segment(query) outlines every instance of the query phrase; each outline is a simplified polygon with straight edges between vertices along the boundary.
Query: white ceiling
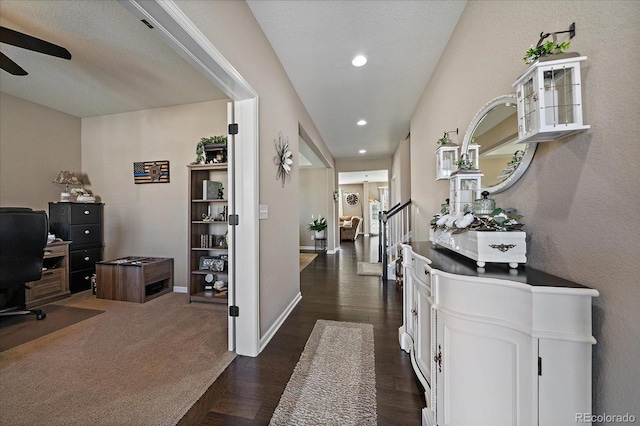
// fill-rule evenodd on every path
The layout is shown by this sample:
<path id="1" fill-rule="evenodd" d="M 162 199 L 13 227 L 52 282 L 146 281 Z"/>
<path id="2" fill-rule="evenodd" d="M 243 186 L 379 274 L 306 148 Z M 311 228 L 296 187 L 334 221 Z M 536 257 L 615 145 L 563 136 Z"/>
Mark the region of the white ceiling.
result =
<path id="1" fill-rule="evenodd" d="M 357 184 L 365 182 L 388 182 L 388 170 L 370 170 L 368 171 L 344 172 L 339 173 L 338 183 L 341 185 L 350 184 Z"/>
<path id="2" fill-rule="evenodd" d="M 357 1 L 300 1 L 250 0 L 248 4 L 262 27 L 334 158 L 357 158 L 388 157 L 408 134 L 410 118 L 467 1 L 414 1 L 392 0 Z M 226 97 L 144 25 L 114 0 L 92 1 L 60 0 L 35 1 L 0 0 L 0 25 L 38 37 L 67 48 L 73 56 L 69 61 L 2 44 L 0 50 L 26 70 L 30 75 L 19 77 L 0 71 L 0 91 L 80 117 L 95 116 L 218 99 Z M 362 68 L 354 68 L 350 62 L 355 54 L 365 54 L 370 61 Z M 355 124 L 360 118 L 369 121 L 364 128 Z M 358 149 L 367 149 L 367 154 L 359 155 Z"/>
<path id="3" fill-rule="evenodd" d="M 73 56 L 69 61 L 0 43 L 0 50 L 29 73 L 27 76 L 15 76 L 0 70 L 0 91 L 79 117 L 89 117 L 226 98 L 224 94 L 169 47 L 153 32 L 116 1 L 43 0 L 39 1 L 0 0 L 0 25 L 40 38 L 67 48 Z"/>
<path id="4" fill-rule="evenodd" d="M 274 49 L 324 140 L 335 158 L 359 157 L 358 149 L 367 149 L 366 157 L 388 157 L 394 152 L 398 143 L 408 135 L 410 119 L 433 71 L 465 6 L 467 1 L 406 1 L 398 0 L 346 1 L 309 0 L 303 1 L 248 0 L 248 4 Z M 358 53 L 368 57 L 368 63 L 362 68 L 352 67 L 351 61 Z M 355 124 L 361 118 L 369 123 L 362 128 Z"/>

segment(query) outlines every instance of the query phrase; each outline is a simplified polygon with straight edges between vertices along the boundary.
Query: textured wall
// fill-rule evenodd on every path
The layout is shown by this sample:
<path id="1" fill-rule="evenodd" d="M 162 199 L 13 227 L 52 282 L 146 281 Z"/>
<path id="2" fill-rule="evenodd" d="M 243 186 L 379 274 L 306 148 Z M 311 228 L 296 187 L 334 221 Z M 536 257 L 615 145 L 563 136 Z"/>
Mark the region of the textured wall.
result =
<path id="1" fill-rule="evenodd" d="M 188 270 L 187 264 L 188 242 L 188 180 L 187 165 L 195 160 L 195 147 L 200 138 L 226 134 L 227 114 L 227 101 L 222 100 L 87 118 L 82 120 L 82 164 L 91 181 L 90 189 L 105 203 L 104 214 L 105 259 L 136 255 L 168 257 L 174 258 L 174 286 L 187 286 Z M 133 180 L 133 162 L 167 160 L 170 166 L 170 183 L 135 184 Z"/>
<path id="2" fill-rule="evenodd" d="M 283 188 L 280 181 L 275 180 L 276 169 L 273 163 L 274 150 L 273 141 L 281 131 L 288 140 L 293 153 L 298 153 L 298 141 L 299 127 L 303 128 L 309 138 L 308 143 L 315 145 L 332 167 L 333 159 L 292 85 L 287 75 L 246 3 L 242 1 L 206 1 L 176 0 L 177 5 L 253 88 L 259 94 L 259 174 L 260 186 L 259 203 L 269 205 L 269 219 L 260 221 L 259 273 L 260 287 L 260 328 L 263 335 L 268 331 L 299 292 L 299 231 L 293 224 L 298 223 L 299 189 L 299 174 L 297 154 L 295 155 L 291 181 Z M 324 196 L 330 198 L 334 187 L 327 187 Z M 277 242 L 279 250 L 272 249 Z"/>
<path id="3" fill-rule="evenodd" d="M 558 142 L 540 144 L 529 170 L 515 186 L 495 197 L 499 206 L 517 208 L 524 218 L 529 237 L 528 265 L 597 289 L 601 295 L 594 300 L 594 334 L 599 343 L 594 348 L 593 389 L 594 413 L 632 413 L 640 418 L 640 312 L 639 263 L 640 229 L 636 222 L 640 203 L 639 134 L 640 92 L 637 81 L 640 70 L 640 1 L 578 1 L 552 2 L 474 1 L 469 2 L 424 93 L 411 122 L 411 182 L 418 239 L 428 239 L 428 222 L 447 196 L 447 181 L 435 181 L 434 153 L 436 141 L 445 130 L 455 128 L 466 129 L 476 112 L 487 102 L 497 96 L 513 92 L 512 83 L 526 67 L 521 58 L 530 45 L 536 45 L 540 33 L 564 30 L 574 21 L 578 30 L 570 48 L 589 58 L 583 66 L 583 90 L 586 122 L 592 127 L 589 131 Z"/>
<path id="4" fill-rule="evenodd" d="M 73 171 L 80 177 L 81 167 L 80 148 L 81 122 L 79 118 L 0 92 L 0 206 L 19 206 L 48 211 L 48 201 L 59 201 L 63 186 L 52 183 L 62 169 Z"/>

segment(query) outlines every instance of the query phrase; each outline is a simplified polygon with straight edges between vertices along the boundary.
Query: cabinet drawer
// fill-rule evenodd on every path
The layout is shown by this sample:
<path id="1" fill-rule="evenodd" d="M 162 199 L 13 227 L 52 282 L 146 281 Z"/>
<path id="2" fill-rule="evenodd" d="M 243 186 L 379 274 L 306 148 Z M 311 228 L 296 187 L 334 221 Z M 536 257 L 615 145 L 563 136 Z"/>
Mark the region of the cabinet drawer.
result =
<path id="1" fill-rule="evenodd" d="M 70 265 L 71 271 L 76 271 L 90 268 L 94 267 L 96 262 L 102 260 L 102 248 L 92 248 L 90 249 L 85 249 L 75 250 L 71 252 L 70 257 Z"/>
<path id="2" fill-rule="evenodd" d="M 87 290 L 91 288 L 91 278 L 95 270 L 96 269 L 88 269 L 80 271 L 70 273 L 70 289 L 71 293 L 76 293 L 82 291 Z"/>
<path id="3" fill-rule="evenodd" d="M 72 242 L 72 248 L 79 246 L 91 244 L 98 244 L 102 241 L 101 230 L 101 226 L 98 224 L 88 224 L 84 225 L 75 225 L 71 226 L 70 234 L 70 238 Z"/>
<path id="4" fill-rule="evenodd" d="M 101 206 L 93 204 L 70 204 L 71 212 L 71 224 L 75 225 L 78 224 L 96 224 L 101 223 Z"/>
<path id="5" fill-rule="evenodd" d="M 29 302 L 51 296 L 58 295 L 66 291 L 63 284 L 65 283 L 64 276 L 67 272 L 65 268 L 58 268 L 51 270 L 47 270 L 43 272 L 42 278 L 38 281 L 28 283 L 28 286 L 32 288 L 25 291 L 25 300 Z"/>

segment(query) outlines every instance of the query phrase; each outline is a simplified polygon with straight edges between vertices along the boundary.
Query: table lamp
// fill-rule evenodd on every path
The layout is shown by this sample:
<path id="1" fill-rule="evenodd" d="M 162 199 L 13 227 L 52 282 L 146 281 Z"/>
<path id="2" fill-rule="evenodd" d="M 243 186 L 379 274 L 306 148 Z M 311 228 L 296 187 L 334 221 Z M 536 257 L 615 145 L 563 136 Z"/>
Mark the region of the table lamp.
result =
<path id="1" fill-rule="evenodd" d="M 71 198 L 71 195 L 69 191 L 69 185 L 78 185 L 82 184 L 82 183 L 73 172 L 69 171 L 61 171 L 57 177 L 52 183 L 63 184 L 65 185 L 65 191 L 61 193 L 60 202 L 70 202 Z"/>

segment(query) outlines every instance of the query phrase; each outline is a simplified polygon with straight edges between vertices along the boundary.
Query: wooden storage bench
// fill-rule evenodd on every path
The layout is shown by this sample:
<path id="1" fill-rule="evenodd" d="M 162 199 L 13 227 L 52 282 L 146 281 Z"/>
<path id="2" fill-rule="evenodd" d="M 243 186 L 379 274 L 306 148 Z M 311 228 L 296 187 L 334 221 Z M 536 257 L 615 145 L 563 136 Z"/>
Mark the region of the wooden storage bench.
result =
<path id="1" fill-rule="evenodd" d="M 172 291 L 174 262 L 172 258 L 144 257 L 127 257 L 113 260 L 96 262 L 96 297 L 106 299 L 142 303 Z"/>

